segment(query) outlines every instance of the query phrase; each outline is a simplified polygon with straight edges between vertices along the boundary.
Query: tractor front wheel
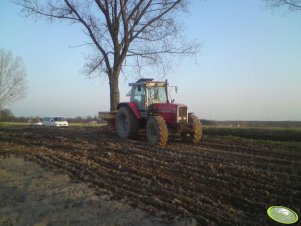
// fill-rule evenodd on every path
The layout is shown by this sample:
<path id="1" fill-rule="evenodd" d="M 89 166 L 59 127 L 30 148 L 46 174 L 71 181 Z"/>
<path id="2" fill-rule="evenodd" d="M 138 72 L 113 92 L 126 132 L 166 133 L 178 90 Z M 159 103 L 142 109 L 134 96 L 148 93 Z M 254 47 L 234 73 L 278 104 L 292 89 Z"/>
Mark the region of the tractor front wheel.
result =
<path id="1" fill-rule="evenodd" d="M 121 107 L 120 107 L 117 113 L 116 118 L 116 122 L 115 120 L 117 134 L 118 134 L 120 138 L 134 138 L 138 135 L 139 123 L 138 119 L 137 119 L 129 108 L 125 106 Z"/>
<path id="2" fill-rule="evenodd" d="M 168 138 L 168 131 L 166 123 L 162 117 L 158 116 L 152 116 L 154 117 L 150 117 L 148 121 L 147 120 L 146 131 L 147 139 L 151 145 L 158 145 L 161 147 L 165 146 L 167 142 Z"/>
<path id="3" fill-rule="evenodd" d="M 194 144 L 198 144 L 200 141 L 202 137 L 202 127 L 199 118 L 193 114 L 189 114 L 188 117 L 188 122 L 192 124 L 192 132 L 188 134 L 182 134 L 183 138 Z"/>

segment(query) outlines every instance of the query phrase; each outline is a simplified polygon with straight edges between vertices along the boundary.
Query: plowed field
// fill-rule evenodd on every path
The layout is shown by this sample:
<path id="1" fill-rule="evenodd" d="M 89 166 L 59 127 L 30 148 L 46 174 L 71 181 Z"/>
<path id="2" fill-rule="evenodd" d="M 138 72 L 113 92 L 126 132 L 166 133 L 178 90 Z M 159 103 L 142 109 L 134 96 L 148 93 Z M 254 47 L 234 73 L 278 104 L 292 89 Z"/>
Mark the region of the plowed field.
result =
<path id="1" fill-rule="evenodd" d="M 98 188 L 104 189 L 116 199 L 126 198 L 130 205 L 144 210 L 167 221 L 184 218 L 194 218 L 199 225 L 273 225 L 266 215 L 267 208 L 272 205 L 282 205 L 292 208 L 300 215 L 301 199 L 301 150 L 273 144 L 261 144 L 251 141 L 237 141 L 225 138 L 205 137 L 199 145 L 194 145 L 175 139 L 171 139 L 165 148 L 153 147 L 149 146 L 145 138 L 141 136 L 136 140 L 122 140 L 100 128 L 58 128 L 2 127 L 0 131 L 0 154 L 10 153 L 19 154 L 44 166 L 58 168 L 67 173 Z"/>

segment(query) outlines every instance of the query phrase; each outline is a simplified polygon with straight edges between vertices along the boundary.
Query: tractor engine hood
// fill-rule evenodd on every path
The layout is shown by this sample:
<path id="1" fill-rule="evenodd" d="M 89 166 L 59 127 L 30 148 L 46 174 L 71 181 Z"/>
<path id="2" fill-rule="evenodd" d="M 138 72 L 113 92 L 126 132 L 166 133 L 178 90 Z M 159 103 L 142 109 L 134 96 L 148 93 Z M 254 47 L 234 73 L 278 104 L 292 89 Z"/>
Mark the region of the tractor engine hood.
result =
<path id="1" fill-rule="evenodd" d="M 178 107 L 185 107 L 187 106 L 182 104 L 166 103 L 155 103 L 150 106 L 150 108 L 151 112 L 155 113 L 160 112 L 177 112 Z"/>
<path id="2" fill-rule="evenodd" d="M 166 103 L 155 103 L 151 105 L 149 109 L 151 114 L 161 115 L 167 123 L 174 124 L 178 123 L 181 121 L 186 121 L 186 123 L 188 118 L 187 111 L 187 106 L 182 104 Z"/>

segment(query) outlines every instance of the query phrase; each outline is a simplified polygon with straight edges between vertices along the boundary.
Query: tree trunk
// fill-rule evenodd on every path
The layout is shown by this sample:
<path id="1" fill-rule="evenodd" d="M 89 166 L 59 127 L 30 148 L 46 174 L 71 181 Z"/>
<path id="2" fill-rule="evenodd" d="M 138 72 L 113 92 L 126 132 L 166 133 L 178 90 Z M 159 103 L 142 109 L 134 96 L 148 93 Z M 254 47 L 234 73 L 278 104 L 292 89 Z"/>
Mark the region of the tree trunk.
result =
<path id="1" fill-rule="evenodd" d="M 113 70 L 111 75 L 109 75 L 110 95 L 110 111 L 116 111 L 120 100 L 120 94 L 119 90 L 118 81 L 120 70 Z"/>

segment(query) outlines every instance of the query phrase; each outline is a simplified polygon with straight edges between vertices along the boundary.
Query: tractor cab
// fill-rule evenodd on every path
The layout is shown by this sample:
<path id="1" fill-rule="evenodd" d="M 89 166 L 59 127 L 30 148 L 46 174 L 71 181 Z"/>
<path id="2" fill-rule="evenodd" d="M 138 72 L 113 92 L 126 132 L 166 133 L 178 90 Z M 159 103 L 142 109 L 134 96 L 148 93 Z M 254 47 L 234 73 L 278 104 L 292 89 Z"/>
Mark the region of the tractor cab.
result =
<path id="1" fill-rule="evenodd" d="M 136 103 L 138 109 L 142 117 L 146 117 L 147 114 L 149 110 L 150 105 L 157 103 L 160 103 L 165 104 L 169 103 L 167 91 L 167 81 L 163 82 L 152 81 L 154 80 L 152 79 L 147 79 L 143 78 L 134 83 L 129 84 L 132 88 L 128 94 L 126 95 L 131 97 L 130 98 L 130 102 L 132 102 Z"/>

